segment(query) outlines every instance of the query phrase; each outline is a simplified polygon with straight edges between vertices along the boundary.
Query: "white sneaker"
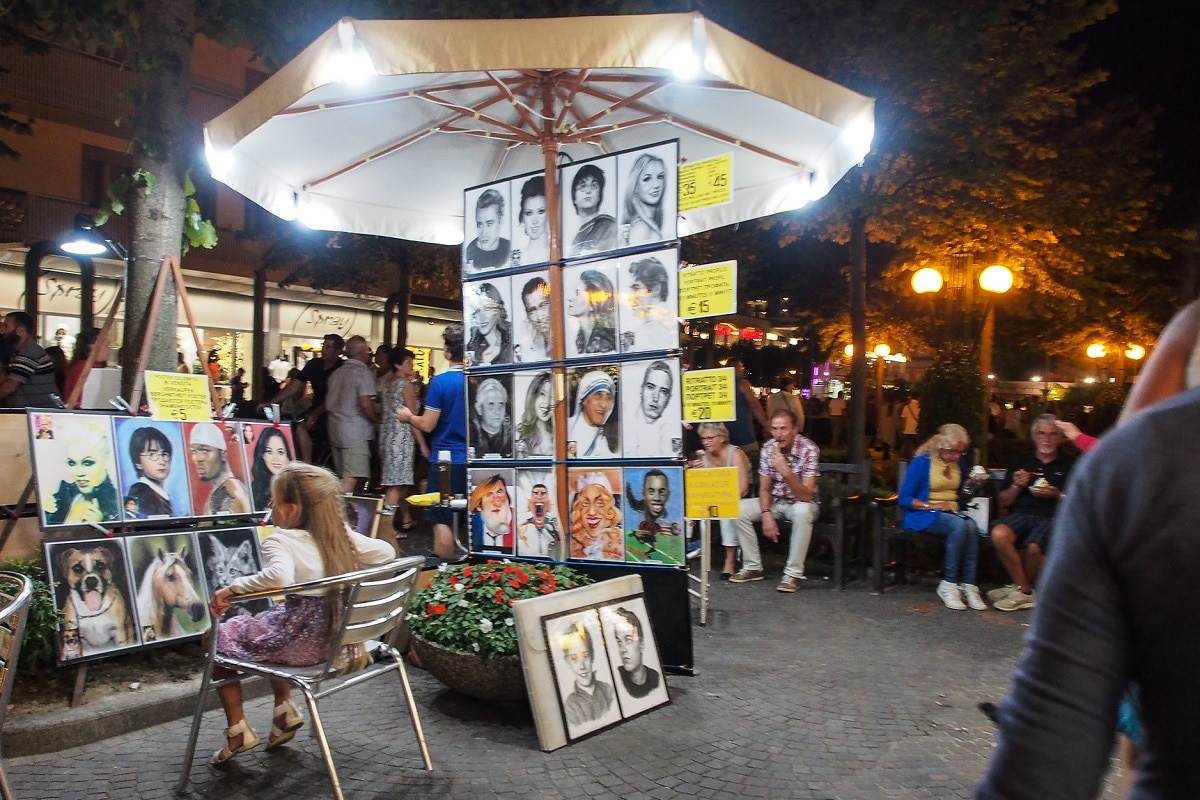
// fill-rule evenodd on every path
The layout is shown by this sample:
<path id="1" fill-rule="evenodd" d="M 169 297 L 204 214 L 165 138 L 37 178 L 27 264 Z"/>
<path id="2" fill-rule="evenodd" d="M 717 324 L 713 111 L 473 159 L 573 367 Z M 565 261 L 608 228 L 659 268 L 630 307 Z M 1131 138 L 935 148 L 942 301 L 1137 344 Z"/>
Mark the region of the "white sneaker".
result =
<path id="1" fill-rule="evenodd" d="M 1016 584 L 1009 584 L 1000 588 L 987 591 L 987 599 L 993 603 L 995 603 L 1006 597 L 1012 592 L 1017 590 Z"/>
<path id="2" fill-rule="evenodd" d="M 944 580 L 939 583 L 936 592 L 947 608 L 953 610 L 966 610 L 967 606 L 963 601 L 958 585 Z"/>
<path id="3" fill-rule="evenodd" d="M 970 608 L 978 611 L 987 610 L 988 608 L 981 595 L 979 588 L 973 584 L 959 584 L 959 586 L 962 596 Z"/>

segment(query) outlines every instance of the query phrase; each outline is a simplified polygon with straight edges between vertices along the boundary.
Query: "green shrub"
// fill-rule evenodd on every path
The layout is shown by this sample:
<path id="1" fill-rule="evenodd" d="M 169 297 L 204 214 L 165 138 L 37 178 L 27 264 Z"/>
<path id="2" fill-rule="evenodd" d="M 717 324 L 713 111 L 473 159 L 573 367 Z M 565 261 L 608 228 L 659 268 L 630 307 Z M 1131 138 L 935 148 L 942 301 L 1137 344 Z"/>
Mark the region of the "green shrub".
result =
<path id="1" fill-rule="evenodd" d="M 1116 423 L 1126 399 L 1126 392 L 1124 388 L 1115 384 L 1108 384 L 1097 394 L 1088 426 L 1093 435 L 1098 436 L 1104 433 Z"/>
<path id="2" fill-rule="evenodd" d="M 0 570 L 21 573 L 33 581 L 33 592 L 18 664 L 21 670 L 36 670 L 51 666 L 55 660 L 55 643 L 60 619 L 54 607 L 52 587 L 47 583 L 45 569 L 40 563 L 14 559 L 0 560 Z"/>

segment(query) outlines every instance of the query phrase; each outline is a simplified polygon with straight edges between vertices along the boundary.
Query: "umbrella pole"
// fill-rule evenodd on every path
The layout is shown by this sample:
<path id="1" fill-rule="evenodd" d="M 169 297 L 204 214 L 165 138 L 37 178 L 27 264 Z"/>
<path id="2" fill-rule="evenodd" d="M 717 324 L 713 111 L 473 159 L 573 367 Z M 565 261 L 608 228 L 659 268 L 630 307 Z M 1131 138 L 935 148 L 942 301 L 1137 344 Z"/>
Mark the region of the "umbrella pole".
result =
<path id="1" fill-rule="evenodd" d="M 550 274 L 551 322 L 554 394 L 554 415 L 556 432 L 554 448 L 557 505 L 563 520 L 567 520 L 569 492 L 566 459 L 568 416 L 565 369 L 562 365 L 565 358 L 565 328 L 563 316 L 563 285 L 561 260 L 560 215 L 552 212 L 549 216 Z M 552 134 L 552 97 L 549 86 L 543 88 L 543 103 L 546 107 L 546 134 L 542 144 L 547 208 L 558 209 L 557 162 L 558 143 Z M 570 553 L 569 540 L 566 544 L 566 556 Z M 569 536 L 568 531 L 564 531 L 564 536 Z"/>

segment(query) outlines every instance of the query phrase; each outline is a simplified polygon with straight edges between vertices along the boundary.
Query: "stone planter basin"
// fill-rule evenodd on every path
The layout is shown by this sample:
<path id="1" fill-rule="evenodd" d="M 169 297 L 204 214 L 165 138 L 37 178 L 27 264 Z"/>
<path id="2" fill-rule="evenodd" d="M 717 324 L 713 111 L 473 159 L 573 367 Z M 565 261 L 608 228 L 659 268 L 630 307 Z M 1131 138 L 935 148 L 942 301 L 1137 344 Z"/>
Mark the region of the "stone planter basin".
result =
<path id="1" fill-rule="evenodd" d="M 523 671 L 519 656 L 502 656 L 486 659 L 472 653 L 451 649 L 424 639 L 414 632 L 411 636 L 411 645 L 420 661 L 422 667 L 450 689 L 473 698 L 495 702 L 528 702 Z"/>

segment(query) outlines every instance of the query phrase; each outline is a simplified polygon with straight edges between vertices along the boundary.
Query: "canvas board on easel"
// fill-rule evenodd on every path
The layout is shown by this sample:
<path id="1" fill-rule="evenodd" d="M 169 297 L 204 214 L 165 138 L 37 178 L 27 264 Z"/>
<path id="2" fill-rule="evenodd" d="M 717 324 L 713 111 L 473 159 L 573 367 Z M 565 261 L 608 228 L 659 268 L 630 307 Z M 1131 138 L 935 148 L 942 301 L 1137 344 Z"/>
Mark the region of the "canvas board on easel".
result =
<path id="1" fill-rule="evenodd" d="M 122 370 L 118 368 L 93 368 L 89 373 L 83 387 L 80 403 L 81 409 L 110 409 L 109 401 L 121 395 L 121 382 Z"/>

